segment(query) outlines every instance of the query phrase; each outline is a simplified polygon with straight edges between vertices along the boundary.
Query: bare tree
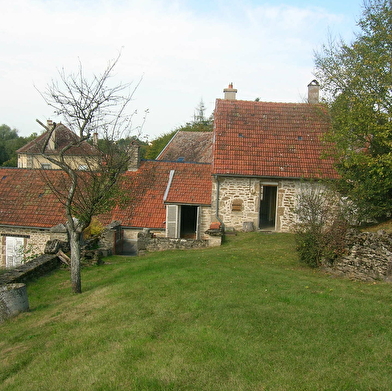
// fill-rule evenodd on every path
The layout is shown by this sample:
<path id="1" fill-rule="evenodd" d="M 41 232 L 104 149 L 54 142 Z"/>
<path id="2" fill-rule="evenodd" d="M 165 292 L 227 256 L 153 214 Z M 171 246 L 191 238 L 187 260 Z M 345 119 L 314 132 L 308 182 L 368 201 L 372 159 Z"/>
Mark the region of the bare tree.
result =
<path id="1" fill-rule="evenodd" d="M 119 60 L 119 57 L 109 62 L 103 73 L 89 78 L 85 75 L 81 62 L 78 71 L 74 74 L 68 74 L 62 69 L 59 73 L 59 81 L 52 81 L 41 94 L 47 104 L 53 108 L 56 115 L 64 120 L 64 124 L 45 125 L 37 120 L 46 130 L 44 141 L 40 151 L 43 157 L 62 170 L 62 180 L 48 183 L 65 207 L 66 223 L 71 249 L 71 280 L 73 293 L 81 293 L 80 251 L 80 241 L 83 230 L 88 227 L 93 217 L 106 212 L 115 207 L 119 194 L 121 174 L 126 170 L 135 150 L 133 142 L 123 143 L 116 142 L 120 139 L 130 139 L 131 134 L 139 137 L 145 118 L 145 114 L 140 126 L 135 127 L 133 121 L 136 111 L 129 112 L 129 107 L 135 92 L 141 81 L 134 86 L 130 84 L 119 84 L 111 87 L 111 78 L 115 67 Z M 53 153 L 53 136 L 65 125 L 76 133 L 75 137 L 69 137 L 59 150 Z"/>

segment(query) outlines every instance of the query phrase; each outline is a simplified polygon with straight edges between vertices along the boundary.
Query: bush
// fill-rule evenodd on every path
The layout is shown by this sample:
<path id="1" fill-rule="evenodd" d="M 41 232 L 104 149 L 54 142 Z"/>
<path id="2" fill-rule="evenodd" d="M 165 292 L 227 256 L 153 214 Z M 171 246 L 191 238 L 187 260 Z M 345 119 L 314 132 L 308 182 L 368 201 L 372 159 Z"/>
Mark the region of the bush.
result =
<path id="1" fill-rule="evenodd" d="M 298 221 L 295 226 L 296 240 L 296 248 L 299 254 L 300 261 L 311 267 L 318 267 L 324 262 L 331 264 L 344 253 L 345 247 L 345 235 L 349 225 L 345 216 L 343 205 L 338 195 L 326 187 L 319 184 L 313 184 L 310 186 L 305 184 L 299 193 L 297 200 L 297 206 L 295 211 L 298 217 Z"/>

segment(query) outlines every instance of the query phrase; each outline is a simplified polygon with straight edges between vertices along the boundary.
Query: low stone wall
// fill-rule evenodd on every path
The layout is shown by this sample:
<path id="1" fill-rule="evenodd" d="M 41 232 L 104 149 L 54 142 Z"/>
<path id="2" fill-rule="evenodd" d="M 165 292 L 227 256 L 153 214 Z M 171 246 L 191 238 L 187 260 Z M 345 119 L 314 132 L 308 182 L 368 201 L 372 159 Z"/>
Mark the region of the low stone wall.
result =
<path id="1" fill-rule="evenodd" d="M 50 254 L 44 254 L 32 260 L 13 269 L 11 269 L 0 275 L 0 286 L 5 284 L 26 282 L 32 279 L 37 278 L 59 267 L 61 263 L 60 259 L 56 255 Z"/>
<path id="2" fill-rule="evenodd" d="M 173 249 L 186 249 L 201 248 L 208 247 L 209 244 L 207 240 L 178 239 L 158 237 L 154 237 L 147 231 L 139 232 L 137 242 L 139 251 L 161 251 Z"/>
<path id="3" fill-rule="evenodd" d="M 174 249 L 188 249 L 201 248 L 208 247 L 208 242 L 204 240 L 177 239 L 165 238 L 152 238 L 144 241 L 144 246 L 139 241 L 139 250 L 156 251 L 160 251 Z"/>
<path id="4" fill-rule="evenodd" d="M 337 275 L 346 277 L 357 280 L 368 281 L 385 281 L 392 282 L 392 235 L 384 231 L 379 231 L 374 233 L 370 232 L 363 232 L 350 230 L 346 237 L 346 254 L 340 259 L 335 261 L 333 265 L 328 265 L 324 264 L 323 267 L 327 272 Z"/>

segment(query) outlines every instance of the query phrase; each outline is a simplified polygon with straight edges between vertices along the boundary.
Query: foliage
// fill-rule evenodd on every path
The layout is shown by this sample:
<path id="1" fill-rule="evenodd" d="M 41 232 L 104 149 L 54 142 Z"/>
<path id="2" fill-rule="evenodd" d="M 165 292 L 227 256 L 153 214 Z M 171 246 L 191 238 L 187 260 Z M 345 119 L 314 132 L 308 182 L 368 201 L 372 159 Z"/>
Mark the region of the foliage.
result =
<path id="1" fill-rule="evenodd" d="M 349 225 L 343 202 L 336 193 L 322 185 L 314 186 L 304 185 L 299 193 L 295 212 L 298 217 L 298 220 L 295 226 L 297 249 L 300 261 L 311 267 L 318 267 L 323 262 L 333 263 L 335 259 L 343 254 L 345 247 L 345 234 Z"/>
<path id="2" fill-rule="evenodd" d="M 146 151 L 145 158 L 148 159 L 156 159 L 160 153 L 163 149 L 177 132 L 177 130 L 174 130 L 174 131 L 166 133 L 163 134 L 156 138 L 156 139 L 152 140 Z"/>
<path id="3" fill-rule="evenodd" d="M 36 249 L 34 245 L 30 243 L 25 247 L 21 249 L 22 253 L 22 258 L 21 263 L 23 264 L 30 261 L 34 260 L 39 254 Z"/>
<path id="4" fill-rule="evenodd" d="M 193 117 L 193 121 L 188 122 L 184 125 L 178 127 L 174 130 L 163 134 L 151 142 L 149 146 L 146 151 L 145 157 L 148 159 L 156 159 L 160 153 L 174 136 L 178 131 L 206 132 L 211 132 L 213 129 L 213 115 L 207 118 L 205 115 L 205 111 L 206 109 L 202 100 L 197 107 Z"/>
<path id="5" fill-rule="evenodd" d="M 84 238 L 87 239 L 91 239 L 97 237 L 99 237 L 104 231 L 104 227 L 100 221 L 96 218 L 92 218 L 92 219 L 89 226 L 84 230 Z"/>
<path id="6" fill-rule="evenodd" d="M 2 391 L 15 390 L 142 390 L 146 391 L 183 390 L 213 391 L 243 390 L 390 390 L 392 386 L 390 371 L 392 343 L 391 285 L 386 283 L 365 283 L 336 278 L 298 265 L 293 235 L 254 232 L 230 237 L 222 247 L 188 251 L 170 251 L 146 254 L 142 257 L 109 257 L 101 268 L 94 266 L 83 269 L 84 295 L 73 295 L 70 291 L 67 271 L 62 269 L 28 284 L 30 311 L 0 324 L 0 382 Z"/>
<path id="7" fill-rule="evenodd" d="M 29 142 L 38 135 L 35 133 L 28 137 L 22 137 L 18 136 L 18 132 L 16 129 L 12 129 L 7 125 L 4 124 L 0 126 L 0 166 L 9 167 L 17 167 L 17 157 L 16 150 L 17 150 Z"/>
<path id="8" fill-rule="evenodd" d="M 363 218 L 384 218 L 390 215 L 392 206 L 392 72 L 391 56 L 392 52 L 392 15 L 391 2 L 387 0 L 372 0 L 364 4 L 364 12 L 358 24 L 362 30 L 351 44 L 330 40 L 315 57 L 316 75 L 326 93 L 326 100 L 330 107 L 332 123 L 331 140 L 336 143 L 337 168 L 341 176 L 339 190 L 350 197 L 357 205 L 363 214 Z"/>

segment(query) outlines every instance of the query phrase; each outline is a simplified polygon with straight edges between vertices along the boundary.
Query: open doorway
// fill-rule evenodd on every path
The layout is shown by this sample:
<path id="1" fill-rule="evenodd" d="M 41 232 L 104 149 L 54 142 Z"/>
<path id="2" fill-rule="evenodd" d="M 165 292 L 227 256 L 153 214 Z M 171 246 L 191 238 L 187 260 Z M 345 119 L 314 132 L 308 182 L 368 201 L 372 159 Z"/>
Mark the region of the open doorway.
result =
<path id="1" fill-rule="evenodd" d="M 198 207 L 191 205 L 182 205 L 181 208 L 180 234 L 180 238 L 191 239 L 197 239 L 198 214 Z"/>
<path id="2" fill-rule="evenodd" d="M 173 238 L 198 239 L 199 233 L 199 207 L 192 205 L 166 205 L 166 237 Z"/>
<path id="3" fill-rule="evenodd" d="M 276 210 L 277 190 L 277 186 L 263 186 L 263 190 L 262 199 L 260 203 L 259 228 L 262 229 L 275 229 L 276 217 Z"/>

